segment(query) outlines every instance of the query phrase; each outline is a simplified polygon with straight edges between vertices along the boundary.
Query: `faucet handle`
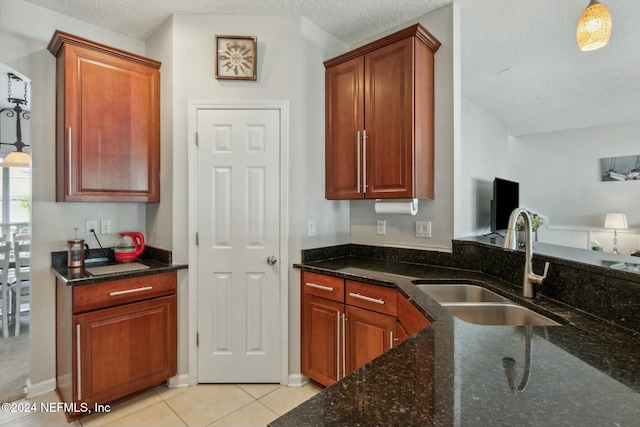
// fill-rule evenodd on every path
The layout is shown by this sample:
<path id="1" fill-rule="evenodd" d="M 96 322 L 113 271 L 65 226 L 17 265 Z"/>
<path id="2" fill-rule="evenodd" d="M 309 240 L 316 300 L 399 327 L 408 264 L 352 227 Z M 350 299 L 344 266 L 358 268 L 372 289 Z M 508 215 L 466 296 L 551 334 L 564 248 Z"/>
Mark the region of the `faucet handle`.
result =
<path id="1" fill-rule="evenodd" d="M 545 265 L 543 275 L 538 275 L 534 273 L 531 273 L 532 278 L 531 276 L 532 281 L 536 283 L 537 284 L 542 284 L 542 282 L 546 279 L 548 272 L 550 264 L 549 262 L 545 262 Z"/>
<path id="2" fill-rule="evenodd" d="M 545 262 L 544 273 L 543 271 L 542 279 L 545 279 L 547 276 L 550 264 L 549 262 Z"/>

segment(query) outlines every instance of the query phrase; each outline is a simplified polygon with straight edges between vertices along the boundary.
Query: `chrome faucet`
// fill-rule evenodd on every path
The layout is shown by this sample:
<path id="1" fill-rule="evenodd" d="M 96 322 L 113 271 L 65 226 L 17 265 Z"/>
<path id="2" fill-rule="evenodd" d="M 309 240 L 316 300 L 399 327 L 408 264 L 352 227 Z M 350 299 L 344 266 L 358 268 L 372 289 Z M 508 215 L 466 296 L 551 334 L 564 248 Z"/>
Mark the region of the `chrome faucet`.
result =
<path id="1" fill-rule="evenodd" d="M 534 284 L 541 284 L 547 276 L 549 266 L 549 262 L 545 262 L 544 272 L 542 276 L 533 273 L 532 264 L 533 247 L 532 240 L 532 234 L 531 217 L 525 209 L 521 208 L 517 208 L 512 211 L 509 219 L 507 235 L 506 234 L 503 248 L 507 250 L 516 250 L 518 244 L 517 240 L 516 225 L 517 218 L 522 215 L 524 220 L 525 234 L 525 265 L 523 281 L 523 296 L 529 298 L 535 298 L 535 289 Z"/>

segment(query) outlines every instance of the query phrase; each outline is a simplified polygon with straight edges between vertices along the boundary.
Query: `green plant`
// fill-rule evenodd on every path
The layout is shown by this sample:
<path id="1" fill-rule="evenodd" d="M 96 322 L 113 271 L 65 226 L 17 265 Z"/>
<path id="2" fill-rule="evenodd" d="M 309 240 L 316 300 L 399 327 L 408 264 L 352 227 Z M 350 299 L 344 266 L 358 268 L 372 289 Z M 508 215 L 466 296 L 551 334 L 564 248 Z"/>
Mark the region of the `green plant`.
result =
<path id="1" fill-rule="evenodd" d="M 536 214 L 532 214 L 534 215 L 531 215 L 531 222 L 532 230 L 533 232 L 537 231 L 539 227 L 543 224 L 544 224 L 544 220 Z M 516 224 L 516 231 L 523 231 L 525 230 L 524 225 L 524 218 L 521 216 L 517 219 Z"/>
<path id="2" fill-rule="evenodd" d="M 20 206 L 24 209 L 28 211 L 30 210 L 30 198 L 28 194 L 26 194 L 22 196 L 20 200 Z"/>

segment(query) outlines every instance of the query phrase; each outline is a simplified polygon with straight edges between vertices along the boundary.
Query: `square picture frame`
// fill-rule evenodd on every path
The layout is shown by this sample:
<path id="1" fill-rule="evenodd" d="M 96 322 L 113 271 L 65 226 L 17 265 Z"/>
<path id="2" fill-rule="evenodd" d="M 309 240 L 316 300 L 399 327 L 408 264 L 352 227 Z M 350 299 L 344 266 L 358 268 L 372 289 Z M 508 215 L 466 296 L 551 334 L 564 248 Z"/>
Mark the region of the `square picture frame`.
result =
<path id="1" fill-rule="evenodd" d="M 241 36 L 215 35 L 216 56 L 215 67 L 215 78 L 223 80 L 251 80 L 255 81 L 257 78 L 257 37 L 253 36 Z"/>

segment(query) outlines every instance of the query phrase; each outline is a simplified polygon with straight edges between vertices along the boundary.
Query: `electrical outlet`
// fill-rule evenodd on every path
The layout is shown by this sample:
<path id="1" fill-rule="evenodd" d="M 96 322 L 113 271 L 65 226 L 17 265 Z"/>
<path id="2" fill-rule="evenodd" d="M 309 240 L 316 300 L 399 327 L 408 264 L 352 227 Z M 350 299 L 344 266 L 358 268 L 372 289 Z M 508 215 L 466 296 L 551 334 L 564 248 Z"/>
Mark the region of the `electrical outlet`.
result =
<path id="1" fill-rule="evenodd" d="M 416 234 L 415 232 L 416 237 L 430 238 L 431 236 L 431 222 L 423 221 L 417 221 L 416 224 Z"/>
<path id="2" fill-rule="evenodd" d="M 94 230 L 96 234 L 99 230 L 98 227 L 98 221 L 96 220 L 87 220 L 86 223 L 86 235 L 90 236 L 94 235 L 92 231 L 93 230 Z"/>
<path id="3" fill-rule="evenodd" d="M 386 220 L 378 220 L 377 223 L 377 234 L 380 235 L 386 235 Z"/>
<path id="4" fill-rule="evenodd" d="M 101 220 L 100 223 L 100 234 L 105 235 L 112 234 L 111 220 L 105 219 L 107 220 Z"/>
<path id="5" fill-rule="evenodd" d="M 308 222 L 308 237 L 312 237 L 316 235 L 316 225 L 315 221 L 311 220 L 309 221 Z"/>

